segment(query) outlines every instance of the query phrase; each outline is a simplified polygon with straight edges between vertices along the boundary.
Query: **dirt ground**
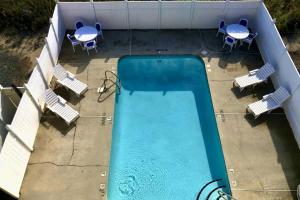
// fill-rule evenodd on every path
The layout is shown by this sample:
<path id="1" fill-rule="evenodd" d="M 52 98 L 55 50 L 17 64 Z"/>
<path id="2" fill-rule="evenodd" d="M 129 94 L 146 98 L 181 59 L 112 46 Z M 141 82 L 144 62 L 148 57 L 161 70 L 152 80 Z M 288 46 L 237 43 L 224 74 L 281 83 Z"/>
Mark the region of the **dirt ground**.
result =
<path id="1" fill-rule="evenodd" d="M 47 27 L 37 32 L 33 33 L 26 33 L 20 32 L 12 28 L 8 28 L 1 32 L 0 33 L 0 84 L 3 86 L 10 86 L 12 83 L 18 86 L 22 86 L 29 78 L 33 68 L 35 64 L 35 57 L 38 57 L 41 51 L 44 44 L 44 39 L 47 32 Z"/>
<path id="2" fill-rule="evenodd" d="M 299 72 L 300 72 L 300 32 L 298 33 L 283 33 L 282 36 L 284 43 L 288 45 L 288 49 L 291 56 Z"/>

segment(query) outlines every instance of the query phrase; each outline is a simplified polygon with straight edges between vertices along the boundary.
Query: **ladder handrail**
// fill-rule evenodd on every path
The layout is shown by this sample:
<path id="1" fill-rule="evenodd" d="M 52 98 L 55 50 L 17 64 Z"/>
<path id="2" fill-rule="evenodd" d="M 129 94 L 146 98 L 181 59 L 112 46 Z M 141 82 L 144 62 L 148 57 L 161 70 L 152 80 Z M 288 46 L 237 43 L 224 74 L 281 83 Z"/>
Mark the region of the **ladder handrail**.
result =
<path id="1" fill-rule="evenodd" d="M 199 199 L 201 194 L 207 186 L 211 184 L 212 183 L 217 182 L 223 180 L 221 179 L 217 179 L 207 182 L 204 186 L 203 185 L 196 198 L 196 200 L 198 200 Z"/>
<path id="2" fill-rule="evenodd" d="M 227 198 L 225 199 L 224 196 L 226 196 L 230 198 L 232 200 L 238 200 L 231 195 L 221 190 L 219 190 L 218 193 L 220 196 L 220 197 L 226 200 L 227 200 Z"/>
<path id="3" fill-rule="evenodd" d="M 114 76 L 115 76 L 117 83 L 118 81 L 118 86 L 120 84 L 120 80 L 118 76 L 112 71 L 108 70 L 106 70 L 105 73 L 105 79 L 109 79 L 107 75 L 108 72 L 112 74 Z"/>

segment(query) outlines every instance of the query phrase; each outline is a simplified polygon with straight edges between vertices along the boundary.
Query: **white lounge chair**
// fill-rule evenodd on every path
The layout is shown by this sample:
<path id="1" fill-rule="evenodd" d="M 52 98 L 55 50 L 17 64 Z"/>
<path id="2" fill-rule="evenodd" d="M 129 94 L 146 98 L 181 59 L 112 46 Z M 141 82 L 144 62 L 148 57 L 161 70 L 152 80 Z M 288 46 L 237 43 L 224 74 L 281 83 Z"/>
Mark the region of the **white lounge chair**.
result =
<path id="1" fill-rule="evenodd" d="M 254 87 L 256 85 L 263 82 L 266 82 L 269 76 L 270 77 L 275 71 L 271 64 L 267 63 L 260 68 L 261 69 L 256 69 L 249 72 L 249 74 L 239 77 L 235 78 L 233 84 L 241 89 L 239 90 L 242 91 L 245 87 L 252 86 Z"/>
<path id="2" fill-rule="evenodd" d="M 54 67 L 54 71 L 53 73 L 59 83 L 76 93 L 77 96 L 79 96 L 85 92 L 86 92 L 88 88 L 87 84 L 83 83 L 74 77 L 76 76 L 67 71 L 59 64 L 58 64 Z"/>
<path id="3" fill-rule="evenodd" d="M 51 89 L 47 89 L 44 94 L 43 96 L 43 100 L 45 103 L 47 108 L 53 112 L 57 115 L 64 119 L 67 124 L 69 124 L 69 125 L 79 117 L 79 113 L 68 105 L 67 104 L 66 100 L 65 100 L 61 97 L 55 94 L 53 90 Z"/>
<path id="4" fill-rule="evenodd" d="M 253 114 L 255 118 L 266 112 L 270 112 L 275 109 L 281 107 L 284 101 L 285 101 L 291 96 L 289 92 L 283 87 L 279 87 L 276 91 L 270 94 L 263 96 L 263 99 L 259 101 L 253 103 L 247 106 L 247 111 Z"/>

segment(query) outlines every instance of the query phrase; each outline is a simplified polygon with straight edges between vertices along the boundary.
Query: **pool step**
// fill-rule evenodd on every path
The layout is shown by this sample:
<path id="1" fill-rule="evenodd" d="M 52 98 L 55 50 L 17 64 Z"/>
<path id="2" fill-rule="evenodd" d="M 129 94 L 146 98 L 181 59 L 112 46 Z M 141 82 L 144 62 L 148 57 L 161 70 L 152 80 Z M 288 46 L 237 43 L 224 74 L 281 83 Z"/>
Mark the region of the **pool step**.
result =
<path id="1" fill-rule="evenodd" d="M 222 179 L 216 179 L 208 182 L 204 185 L 202 187 L 199 191 L 197 195 L 196 200 L 215 200 L 219 199 L 222 200 L 226 200 L 227 198 L 227 196 L 221 194 L 225 193 L 223 190 L 227 187 L 225 183 L 224 185 Z M 220 193 L 221 190 L 224 193 Z"/>

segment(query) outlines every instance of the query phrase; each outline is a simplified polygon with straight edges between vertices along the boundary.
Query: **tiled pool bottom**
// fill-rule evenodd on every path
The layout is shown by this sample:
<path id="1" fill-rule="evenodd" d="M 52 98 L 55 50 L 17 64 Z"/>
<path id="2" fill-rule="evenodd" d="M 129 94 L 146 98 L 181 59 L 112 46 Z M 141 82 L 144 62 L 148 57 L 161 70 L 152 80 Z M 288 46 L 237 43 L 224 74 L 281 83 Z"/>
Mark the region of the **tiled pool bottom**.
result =
<path id="1" fill-rule="evenodd" d="M 129 199 L 134 200 L 162 200 L 166 199 L 179 200 L 202 199 L 215 199 L 219 196 L 218 191 L 222 190 L 230 194 L 230 190 L 223 155 L 215 120 L 210 94 L 203 61 L 193 56 L 132 56 L 121 58 L 118 64 L 118 73 L 122 83 L 121 95 L 116 96 L 115 112 L 112 145 L 111 150 L 108 199 L 113 200 Z"/>

